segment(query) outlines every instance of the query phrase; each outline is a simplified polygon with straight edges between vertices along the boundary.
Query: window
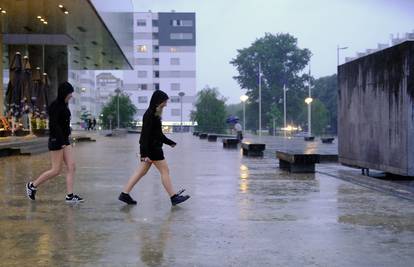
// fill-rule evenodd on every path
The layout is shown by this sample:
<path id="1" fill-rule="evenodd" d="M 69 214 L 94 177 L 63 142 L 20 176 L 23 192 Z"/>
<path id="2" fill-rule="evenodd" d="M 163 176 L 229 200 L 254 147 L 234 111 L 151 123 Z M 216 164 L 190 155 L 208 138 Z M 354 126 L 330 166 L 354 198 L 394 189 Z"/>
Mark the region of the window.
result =
<path id="1" fill-rule="evenodd" d="M 155 91 L 156 90 L 160 90 L 160 84 L 159 83 L 155 83 L 154 86 Z"/>
<path id="2" fill-rule="evenodd" d="M 138 84 L 138 89 L 141 90 L 148 90 L 148 85 L 146 84 Z"/>
<path id="3" fill-rule="evenodd" d="M 148 97 L 146 96 L 139 96 L 138 99 L 138 103 L 147 103 L 148 101 Z"/>
<path id="4" fill-rule="evenodd" d="M 171 58 L 170 60 L 170 64 L 173 65 L 180 65 L 180 59 L 178 58 Z"/>
<path id="5" fill-rule="evenodd" d="M 159 71 L 154 71 L 154 78 L 159 78 L 160 76 L 160 75 Z"/>
<path id="6" fill-rule="evenodd" d="M 138 45 L 137 47 L 137 51 L 141 53 L 143 53 L 147 52 L 147 46 L 145 45 Z"/>
<path id="7" fill-rule="evenodd" d="M 157 20 L 152 20 L 152 26 L 154 27 L 158 27 L 159 23 L 159 21 Z"/>
<path id="8" fill-rule="evenodd" d="M 159 34 L 157 33 L 152 33 L 152 38 L 154 39 L 158 39 L 159 38 Z"/>
<path id="9" fill-rule="evenodd" d="M 180 97 L 178 96 L 171 96 L 170 101 L 172 103 L 180 103 Z"/>
<path id="10" fill-rule="evenodd" d="M 146 26 L 146 20 L 140 19 L 138 19 L 137 22 L 137 26 Z"/>
<path id="11" fill-rule="evenodd" d="M 172 53 L 177 52 L 177 48 L 175 47 L 171 47 L 170 50 L 170 52 L 174 52 Z"/>
<path id="12" fill-rule="evenodd" d="M 153 52 L 159 52 L 159 46 L 158 45 L 154 45 L 153 48 Z"/>
<path id="13" fill-rule="evenodd" d="M 191 20 L 171 20 L 170 25 L 171 25 L 175 27 L 192 27 L 193 25 L 193 21 Z"/>
<path id="14" fill-rule="evenodd" d="M 191 33 L 171 33 L 170 35 L 170 39 L 175 40 L 188 40 L 193 39 L 193 34 Z"/>
<path id="15" fill-rule="evenodd" d="M 181 114 L 181 110 L 179 109 L 171 109 L 171 115 L 174 116 L 180 116 Z"/>
<path id="16" fill-rule="evenodd" d="M 180 84 L 178 83 L 172 83 L 171 86 L 171 90 L 175 91 L 179 91 L 180 89 Z"/>
<path id="17" fill-rule="evenodd" d="M 138 116 L 143 116 L 146 111 L 146 109 L 138 109 L 137 112 Z"/>
<path id="18" fill-rule="evenodd" d="M 154 58 L 153 61 L 153 65 L 159 65 L 159 58 Z"/>
<path id="19" fill-rule="evenodd" d="M 138 77 L 141 78 L 146 78 L 147 76 L 147 71 L 138 71 Z"/>

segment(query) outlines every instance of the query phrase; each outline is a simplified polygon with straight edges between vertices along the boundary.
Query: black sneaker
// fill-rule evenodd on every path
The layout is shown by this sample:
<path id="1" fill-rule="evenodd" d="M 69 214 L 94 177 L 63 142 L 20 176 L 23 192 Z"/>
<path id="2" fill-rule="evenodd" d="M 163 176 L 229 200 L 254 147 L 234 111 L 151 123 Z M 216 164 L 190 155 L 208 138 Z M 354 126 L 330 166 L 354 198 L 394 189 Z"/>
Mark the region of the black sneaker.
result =
<path id="1" fill-rule="evenodd" d="M 26 187 L 26 191 L 27 195 L 31 200 L 35 200 L 35 196 L 37 191 L 37 188 L 32 184 L 34 183 L 31 182 L 27 183 Z"/>
<path id="2" fill-rule="evenodd" d="M 138 202 L 133 199 L 132 198 L 129 194 L 122 192 L 121 193 L 118 198 L 119 200 L 124 202 L 129 205 L 136 205 L 137 203 Z"/>
<path id="3" fill-rule="evenodd" d="M 71 195 L 67 195 L 65 199 L 66 202 L 69 203 L 75 203 L 84 202 L 84 199 L 77 195 L 69 194 Z"/>
<path id="4" fill-rule="evenodd" d="M 184 189 L 181 190 L 177 193 L 171 197 L 171 202 L 173 206 L 174 206 L 183 202 L 189 199 L 191 197 L 188 195 L 182 196 L 181 194 L 186 190 Z"/>

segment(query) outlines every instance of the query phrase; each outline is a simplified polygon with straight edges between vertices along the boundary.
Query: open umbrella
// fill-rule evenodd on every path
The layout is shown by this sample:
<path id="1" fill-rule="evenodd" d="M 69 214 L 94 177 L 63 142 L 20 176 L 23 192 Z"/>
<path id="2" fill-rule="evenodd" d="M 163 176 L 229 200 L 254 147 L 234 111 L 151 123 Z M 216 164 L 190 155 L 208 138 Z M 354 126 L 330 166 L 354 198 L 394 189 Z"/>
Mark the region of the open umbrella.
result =
<path id="1" fill-rule="evenodd" d="M 237 123 L 239 120 L 240 119 L 236 116 L 230 115 L 232 116 L 230 116 L 226 119 L 226 123 L 232 124 L 233 123 Z"/>

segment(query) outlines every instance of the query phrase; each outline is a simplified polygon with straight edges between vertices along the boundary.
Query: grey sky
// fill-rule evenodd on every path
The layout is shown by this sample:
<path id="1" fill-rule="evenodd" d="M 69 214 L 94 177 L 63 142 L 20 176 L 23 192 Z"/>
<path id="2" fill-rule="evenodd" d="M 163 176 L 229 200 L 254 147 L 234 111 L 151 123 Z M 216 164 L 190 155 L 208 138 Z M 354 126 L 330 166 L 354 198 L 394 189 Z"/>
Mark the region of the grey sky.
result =
<path id="1" fill-rule="evenodd" d="M 174 9 L 178 12 L 196 12 L 197 24 L 197 90 L 201 90 L 206 84 L 218 87 L 221 93 L 228 98 L 228 103 L 239 103 L 239 97 L 243 92 L 238 85 L 232 78 L 236 73 L 235 68 L 228 62 L 237 55 L 236 49 L 247 47 L 257 38 L 263 36 L 265 32 L 274 33 L 283 32 L 297 36 L 300 48 L 308 48 L 313 52 L 312 62 L 312 72 L 315 77 L 330 75 L 336 72 L 336 48 L 337 44 L 348 46 L 348 50 L 342 51 L 341 63 L 345 56 L 354 56 L 356 52 L 376 47 L 377 43 L 389 43 L 390 34 L 410 32 L 414 29 L 414 1 L 406 0 L 258 0 L 209 0 L 205 1 L 197 0 L 134 0 L 135 11 L 169 12 Z"/>

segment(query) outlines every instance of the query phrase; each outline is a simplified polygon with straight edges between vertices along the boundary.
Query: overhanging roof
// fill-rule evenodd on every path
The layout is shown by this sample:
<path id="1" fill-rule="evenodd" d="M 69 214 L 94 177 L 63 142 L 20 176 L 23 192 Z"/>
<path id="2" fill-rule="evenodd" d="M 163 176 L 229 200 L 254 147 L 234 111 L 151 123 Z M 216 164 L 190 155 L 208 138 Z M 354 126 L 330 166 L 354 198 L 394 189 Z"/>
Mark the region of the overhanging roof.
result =
<path id="1" fill-rule="evenodd" d="M 3 35 L 3 43 L 8 44 L 55 45 L 64 45 L 68 46 L 70 68 L 75 69 L 95 69 L 99 70 L 112 69 L 132 69 L 130 62 L 118 43 L 103 21 L 99 14 L 90 0 L 1 0 L 0 4 L 0 8 L 7 13 L 0 13 L 1 28 Z M 132 21 L 124 20 L 125 28 L 131 27 L 131 48 L 132 46 Z M 40 16 L 48 22 L 45 24 L 37 17 Z M 58 6 L 63 5 L 64 9 Z M 67 10 L 68 14 L 63 13 Z M 130 14 L 132 20 L 132 11 Z"/>

